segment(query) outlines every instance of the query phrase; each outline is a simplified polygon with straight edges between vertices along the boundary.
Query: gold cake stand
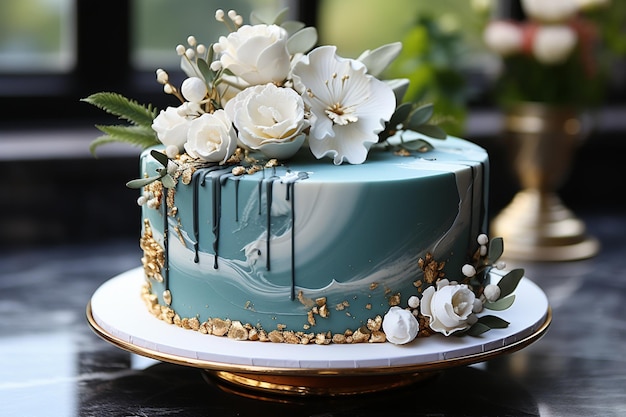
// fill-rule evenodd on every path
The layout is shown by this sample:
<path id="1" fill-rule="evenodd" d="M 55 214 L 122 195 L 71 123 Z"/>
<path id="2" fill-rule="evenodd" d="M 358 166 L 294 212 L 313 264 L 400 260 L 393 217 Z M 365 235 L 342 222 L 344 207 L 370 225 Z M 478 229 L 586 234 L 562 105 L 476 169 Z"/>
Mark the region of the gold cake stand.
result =
<path id="1" fill-rule="evenodd" d="M 106 341 L 129 352 L 160 361 L 202 369 L 206 378 L 216 382 L 221 389 L 256 398 L 266 398 L 278 395 L 297 396 L 311 395 L 338 396 L 371 393 L 403 387 L 424 380 L 450 368 L 474 364 L 520 350 L 541 338 L 546 332 L 552 320 L 552 309 L 545 303 L 546 311 L 539 321 L 520 338 L 513 334 L 507 335 L 499 345 L 480 352 L 441 359 L 387 366 L 363 364 L 357 367 L 321 367 L 294 366 L 254 365 L 243 363 L 229 363 L 227 359 L 211 360 L 197 357 L 194 353 L 170 351 L 144 339 L 143 335 L 131 336 L 101 323 L 94 311 L 94 297 L 86 306 L 86 315 L 89 325 L 96 334 Z M 153 317 L 149 316 L 138 320 L 149 320 L 148 326 L 162 326 L 166 332 L 176 332 L 183 337 L 190 336 L 203 338 L 209 343 L 227 338 L 205 335 L 164 323 Z M 282 345 L 283 349 L 298 348 L 296 355 L 301 355 L 317 346 Z M 373 353 L 383 345 L 392 344 L 362 344 L 364 348 L 372 349 Z M 130 294 L 140 302 L 139 308 L 144 308 L 137 291 Z M 227 341 L 249 347 L 253 342 Z M 122 310 L 126 308 L 123 302 L 115 304 L 115 308 Z M 350 348 L 350 345 L 337 345 L 333 348 Z M 390 349 L 405 349 L 405 346 L 391 346 Z M 334 346 L 318 347 L 326 350 Z M 261 345 L 274 345 L 269 341 Z M 135 316 L 129 312 L 127 318 Z M 413 348 L 406 348 L 407 354 Z M 98 303 L 101 310 L 102 304 Z"/>

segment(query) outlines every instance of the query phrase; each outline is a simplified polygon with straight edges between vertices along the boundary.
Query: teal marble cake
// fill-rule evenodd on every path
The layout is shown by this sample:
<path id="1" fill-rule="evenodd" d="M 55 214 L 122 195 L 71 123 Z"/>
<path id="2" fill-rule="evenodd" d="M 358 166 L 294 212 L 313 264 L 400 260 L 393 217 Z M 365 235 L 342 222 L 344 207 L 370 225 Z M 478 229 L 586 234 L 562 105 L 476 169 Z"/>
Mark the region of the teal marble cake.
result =
<path id="1" fill-rule="evenodd" d="M 175 188 L 166 189 L 159 180 L 144 187 L 142 211 L 143 230 L 141 243 L 146 280 L 143 297 L 154 314 L 165 321 L 209 334 L 244 340 L 302 343 L 384 342 L 386 338 L 381 325 L 383 316 L 394 306 L 406 308 L 411 296 L 416 296 L 420 287 L 442 277 L 454 279 L 478 248 L 476 237 L 486 231 L 488 155 L 481 147 L 456 137 L 441 141 L 433 141 L 433 150 L 399 155 L 387 149 L 372 148 L 365 163 L 336 165 L 321 163 L 305 147 L 286 162 L 259 164 L 252 163 L 202 168 L 179 159 Z M 143 151 L 140 161 L 142 176 L 151 176 L 162 166 L 151 154 L 154 148 Z"/>

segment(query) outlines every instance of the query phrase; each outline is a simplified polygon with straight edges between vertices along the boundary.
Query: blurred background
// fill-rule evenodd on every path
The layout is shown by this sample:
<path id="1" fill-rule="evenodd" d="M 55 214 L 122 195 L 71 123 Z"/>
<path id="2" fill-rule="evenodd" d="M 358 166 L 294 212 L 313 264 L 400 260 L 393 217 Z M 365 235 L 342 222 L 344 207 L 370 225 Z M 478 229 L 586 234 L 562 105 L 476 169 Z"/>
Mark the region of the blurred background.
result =
<path id="1" fill-rule="evenodd" d="M 504 207 L 519 188 L 502 137 L 502 117 L 508 103 L 525 100 L 558 102 L 561 106 L 575 105 L 584 116 L 584 129 L 570 169 L 558 191 L 565 203 L 579 213 L 610 212 L 625 213 L 621 203 L 625 174 L 619 172 L 626 154 L 626 9 L 626 2 L 580 1 L 585 23 L 576 19 L 575 34 L 588 41 L 577 43 L 573 52 L 590 53 L 584 59 L 566 57 L 548 67 L 520 62 L 529 56 L 529 42 L 539 28 L 517 1 L 459 0 L 418 1 L 412 0 L 255 0 L 110 0 L 106 2 L 71 0 L 3 0 L 0 4 L 0 136 L 0 246 L 40 245 L 140 237 L 139 210 L 132 212 L 138 194 L 123 185 L 137 175 L 139 150 L 125 145 L 103 146 L 95 159 L 88 149 L 90 142 L 101 134 L 93 125 L 115 123 L 114 118 L 79 99 L 100 91 L 113 91 L 162 109 L 173 103 L 173 98 L 163 93 L 155 78 L 155 69 L 164 67 L 178 83 L 183 80 L 174 48 L 191 34 L 206 44 L 225 31 L 214 19 L 215 8 L 234 9 L 246 18 L 252 10 L 269 15 L 287 6 L 293 18 L 318 27 L 320 44 L 337 44 L 340 55 L 356 58 L 362 51 L 396 41 L 404 42 L 404 50 L 387 75 L 411 79 L 407 100 L 433 102 L 445 130 L 481 145 L 490 152 L 492 164 L 491 216 Z M 504 41 L 502 45 L 489 45 L 485 34 L 493 21 L 515 22 L 495 38 Z M 545 52 L 550 59 L 559 54 L 558 42 L 555 50 Z M 559 17 L 545 17 L 552 25 Z M 573 22 L 574 16 L 566 15 L 567 22 Z"/>

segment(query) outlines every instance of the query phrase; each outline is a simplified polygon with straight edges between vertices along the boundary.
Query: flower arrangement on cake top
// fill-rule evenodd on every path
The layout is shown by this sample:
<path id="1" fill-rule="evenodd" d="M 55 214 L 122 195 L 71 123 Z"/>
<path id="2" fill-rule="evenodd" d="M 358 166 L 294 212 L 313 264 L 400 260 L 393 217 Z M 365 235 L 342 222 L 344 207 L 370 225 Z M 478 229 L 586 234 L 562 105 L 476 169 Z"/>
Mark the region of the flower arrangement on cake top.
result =
<path id="1" fill-rule="evenodd" d="M 445 139 L 445 132 L 430 122 L 433 105 L 416 106 L 406 103 L 398 106 L 408 85 L 408 79 L 382 81 L 378 77 L 400 52 L 401 43 L 392 43 L 364 53 L 355 60 L 338 56 L 335 46 L 317 46 L 317 30 L 295 21 L 285 21 L 287 10 L 283 10 L 272 22 L 264 22 L 255 15 L 251 15 L 252 25 L 244 25 L 242 17 L 232 10 L 227 13 L 219 9 L 215 15 L 216 20 L 226 25 L 231 32 L 208 47 L 191 36 L 187 39 L 188 46 L 178 45 L 176 51 L 181 58 L 181 67 L 187 77 L 179 88 L 172 84 L 166 71 L 157 69 L 157 82 L 163 85 L 165 93 L 175 96 L 179 101 L 178 105 L 159 111 L 151 106 L 144 106 L 115 93 L 97 93 L 83 100 L 131 122 L 131 126 L 98 126 L 106 135 L 92 142 L 92 153 L 100 145 L 113 141 L 128 142 L 145 148 L 158 144 L 166 145 L 166 155 L 172 160 L 181 153 L 208 163 L 226 164 L 238 149 L 258 153 L 268 159 L 287 160 L 306 143 L 316 158 L 330 157 L 336 165 L 342 163 L 361 164 L 366 160 L 369 149 L 376 144 L 384 142 L 399 129 L 417 131 L 434 138 Z M 403 145 L 418 148 L 428 147 L 428 142 L 420 141 Z"/>

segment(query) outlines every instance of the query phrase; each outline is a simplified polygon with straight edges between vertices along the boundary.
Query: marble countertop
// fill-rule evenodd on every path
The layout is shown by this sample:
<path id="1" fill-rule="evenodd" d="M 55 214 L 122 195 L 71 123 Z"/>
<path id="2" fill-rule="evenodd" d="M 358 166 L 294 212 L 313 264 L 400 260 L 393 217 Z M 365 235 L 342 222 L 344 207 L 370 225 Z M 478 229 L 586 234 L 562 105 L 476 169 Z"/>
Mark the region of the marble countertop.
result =
<path id="1" fill-rule="evenodd" d="M 400 389 L 348 397 L 296 397 L 266 400 L 234 393 L 205 378 L 203 371 L 178 365 L 153 361 L 117 348 L 97 336 L 87 325 L 85 307 L 94 291 L 109 278 L 139 265 L 140 251 L 134 239 L 0 251 L 0 416 L 235 416 L 290 415 L 335 417 L 382 416 L 626 416 L 626 237 L 626 215 L 596 215 L 583 216 L 591 233 L 601 241 L 602 249 L 598 256 L 585 261 L 541 264 L 523 263 L 527 276 L 541 287 L 547 295 L 553 311 L 552 324 L 543 338 L 524 349 L 474 365 L 445 370 L 430 378 Z"/>

